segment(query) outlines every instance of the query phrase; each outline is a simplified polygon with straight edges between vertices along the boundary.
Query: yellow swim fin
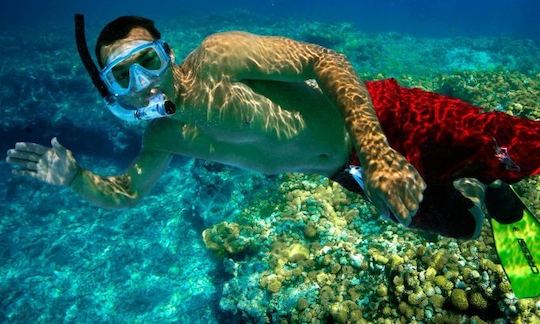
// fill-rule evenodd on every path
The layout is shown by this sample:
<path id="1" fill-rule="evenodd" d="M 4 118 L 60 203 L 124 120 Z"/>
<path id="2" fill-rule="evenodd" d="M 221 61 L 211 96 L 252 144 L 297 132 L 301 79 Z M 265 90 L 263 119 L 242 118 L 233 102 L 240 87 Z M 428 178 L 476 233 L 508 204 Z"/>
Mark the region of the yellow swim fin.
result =
<path id="1" fill-rule="evenodd" d="M 496 248 L 500 261 L 509 280 L 514 294 L 519 298 L 530 298 L 540 296 L 540 221 L 524 203 L 512 187 L 513 194 L 523 203 L 523 216 L 519 220 L 507 224 L 501 223 L 492 217 L 490 219 L 492 229 Z"/>

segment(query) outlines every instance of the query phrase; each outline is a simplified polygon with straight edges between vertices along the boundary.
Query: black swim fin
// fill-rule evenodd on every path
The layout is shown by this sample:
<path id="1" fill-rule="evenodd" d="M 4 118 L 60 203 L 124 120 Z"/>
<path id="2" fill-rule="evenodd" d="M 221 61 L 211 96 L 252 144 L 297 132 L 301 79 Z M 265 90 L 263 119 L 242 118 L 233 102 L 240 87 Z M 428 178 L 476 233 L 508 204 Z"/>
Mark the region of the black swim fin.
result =
<path id="1" fill-rule="evenodd" d="M 485 204 L 489 215 L 500 223 L 503 224 L 510 224 L 518 221 L 523 217 L 523 213 L 526 207 L 521 200 L 509 185 L 503 182 L 499 187 L 487 187 L 485 194 Z"/>

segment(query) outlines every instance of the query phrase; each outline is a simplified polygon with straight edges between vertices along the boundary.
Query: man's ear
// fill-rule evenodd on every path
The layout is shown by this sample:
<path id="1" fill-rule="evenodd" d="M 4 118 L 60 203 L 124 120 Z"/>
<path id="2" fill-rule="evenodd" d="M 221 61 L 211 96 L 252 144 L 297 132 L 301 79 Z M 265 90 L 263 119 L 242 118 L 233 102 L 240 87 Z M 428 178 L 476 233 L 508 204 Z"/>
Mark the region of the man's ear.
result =
<path id="1" fill-rule="evenodd" d="M 169 54 L 171 50 L 171 49 L 168 43 L 167 42 L 163 42 L 163 47 L 165 50 L 167 54 Z"/>

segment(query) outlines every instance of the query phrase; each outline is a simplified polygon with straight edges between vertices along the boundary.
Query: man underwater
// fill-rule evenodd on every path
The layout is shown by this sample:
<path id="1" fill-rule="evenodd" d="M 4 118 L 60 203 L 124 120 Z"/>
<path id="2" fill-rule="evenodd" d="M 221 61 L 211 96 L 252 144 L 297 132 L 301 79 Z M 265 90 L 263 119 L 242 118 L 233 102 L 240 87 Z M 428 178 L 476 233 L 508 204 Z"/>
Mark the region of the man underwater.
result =
<path id="1" fill-rule="evenodd" d="M 482 221 L 478 211 L 484 200 L 484 192 L 497 194 L 509 186 L 504 184 L 490 191 L 485 186 L 499 179 L 505 182 L 515 182 L 528 176 L 540 174 L 540 122 L 514 117 L 501 113 L 484 113 L 478 108 L 456 99 L 417 89 L 401 88 L 394 79 L 363 83 L 344 56 L 322 47 L 281 37 L 260 36 L 241 32 L 226 32 L 209 36 L 179 65 L 174 64 L 174 55 L 150 19 L 127 16 L 112 21 L 101 31 L 96 45 L 99 73 L 93 73 L 86 60 L 82 59 L 114 115 L 126 120 L 154 119 L 146 128 L 140 153 L 123 175 L 103 177 L 79 167 L 71 152 L 52 139 L 52 148 L 33 143 L 17 143 L 14 149 L 8 151 L 7 162 L 19 167 L 13 173 L 33 177 L 52 184 L 69 186 L 87 200 L 104 207 L 125 207 L 134 205 L 154 184 L 175 153 L 254 170 L 267 174 L 286 172 L 316 173 L 337 181 L 350 190 L 365 193 L 382 214 L 405 225 L 458 238 L 474 238 L 479 235 Z M 354 179 L 362 178 L 362 189 Z"/>

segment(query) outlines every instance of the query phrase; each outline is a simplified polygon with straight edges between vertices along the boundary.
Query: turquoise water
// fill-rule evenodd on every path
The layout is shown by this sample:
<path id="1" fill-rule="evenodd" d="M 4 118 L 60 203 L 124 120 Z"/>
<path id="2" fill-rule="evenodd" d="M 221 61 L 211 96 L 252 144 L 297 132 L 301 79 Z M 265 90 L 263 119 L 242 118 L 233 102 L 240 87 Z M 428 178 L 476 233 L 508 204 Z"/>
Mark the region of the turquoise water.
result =
<path id="1" fill-rule="evenodd" d="M 150 193 L 134 209 L 108 210 L 92 206 L 70 190 L 11 175 L 8 164 L 0 161 L 0 322 L 26 323 L 43 322 L 122 322 L 179 323 L 258 322 L 299 319 L 301 297 L 324 314 L 312 317 L 337 322 L 341 316 L 321 301 L 323 282 L 319 288 L 292 279 L 284 281 L 278 293 L 273 293 L 264 279 L 273 268 L 271 258 L 286 258 L 272 247 L 279 235 L 291 235 L 284 245 L 295 243 L 306 224 L 280 219 L 286 212 L 287 196 L 295 182 L 283 175 L 270 176 L 182 156 L 176 157 Z M 540 59 L 538 6 L 531 1 L 466 4 L 459 1 L 414 2 L 392 1 L 382 6 L 369 1 L 365 8 L 345 2 L 331 7 L 323 3 L 267 1 L 255 5 L 249 2 L 185 4 L 164 3 L 159 6 L 142 1 L 103 6 L 57 2 L 1 5 L 0 58 L 0 109 L 2 113 L 0 146 L 4 152 L 20 140 L 48 145 L 53 136 L 72 151 L 82 166 L 102 175 L 117 174 L 127 167 L 137 154 L 144 125 L 131 126 L 116 119 L 103 106 L 76 54 L 71 21 L 73 12 L 81 10 L 87 14 L 88 36 L 92 45 L 102 25 L 119 14 L 149 14 L 180 59 L 196 47 L 205 36 L 218 31 L 243 30 L 255 33 L 282 35 L 326 46 L 345 53 L 363 79 L 395 77 L 407 85 L 423 85 L 430 90 L 446 92 L 448 87 L 491 110 L 511 111 L 517 103 L 531 110 L 518 111 L 530 118 L 538 118 L 540 107 L 526 100 L 538 98 Z M 408 307 L 429 309 L 414 318 L 428 322 L 438 315 L 467 321 L 475 316 L 486 321 L 506 321 L 540 315 L 539 299 L 520 306 L 502 287 L 505 278 L 485 260 L 497 262 L 487 229 L 478 242 L 465 243 L 419 234 L 379 220 L 361 199 L 333 188 L 348 199 L 334 207 L 340 216 L 359 209 L 358 219 L 340 232 L 324 232 L 316 243 L 335 248 L 334 258 L 344 257 L 337 247 L 340 241 L 353 242 L 367 268 L 358 268 L 347 284 L 360 287 L 355 300 L 365 320 L 412 321 Z M 449 277 L 455 287 L 481 292 L 490 306 L 484 309 L 471 307 L 464 312 L 452 305 L 450 293 L 441 292 L 447 302 L 440 307 L 426 297 L 430 289 L 417 283 L 434 264 L 429 260 L 443 250 L 448 259 L 436 274 Z M 220 256 L 207 249 L 201 236 L 204 230 L 225 221 L 266 229 L 270 234 L 244 234 L 248 240 L 259 239 L 249 252 Z M 503 75 L 506 80 L 526 80 L 532 86 L 522 97 L 507 97 L 505 90 L 494 88 L 491 96 L 481 96 L 456 84 L 440 81 L 444 75 L 465 79 Z M 308 176 L 297 189 L 314 193 L 319 188 L 332 188 L 324 179 Z M 314 202 L 304 201 L 298 210 L 307 213 L 326 205 L 321 197 Z M 312 253 L 313 262 L 321 266 L 302 265 L 316 272 L 331 266 Z M 415 303 L 416 288 L 421 287 L 427 304 Z M 419 246 L 425 247 L 426 254 L 404 257 Z M 332 281 L 336 292 L 342 283 L 338 275 Z M 395 284 L 400 272 L 408 284 Z M 389 292 L 384 296 L 376 289 L 383 285 Z M 284 267 L 288 272 L 300 266 L 296 263 Z M 401 269 L 395 256 L 405 260 Z M 457 271 L 459 276 L 447 275 L 449 271 Z M 538 181 L 526 188 L 538 188 Z M 468 274 L 476 270 L 480 277 Z"/>

